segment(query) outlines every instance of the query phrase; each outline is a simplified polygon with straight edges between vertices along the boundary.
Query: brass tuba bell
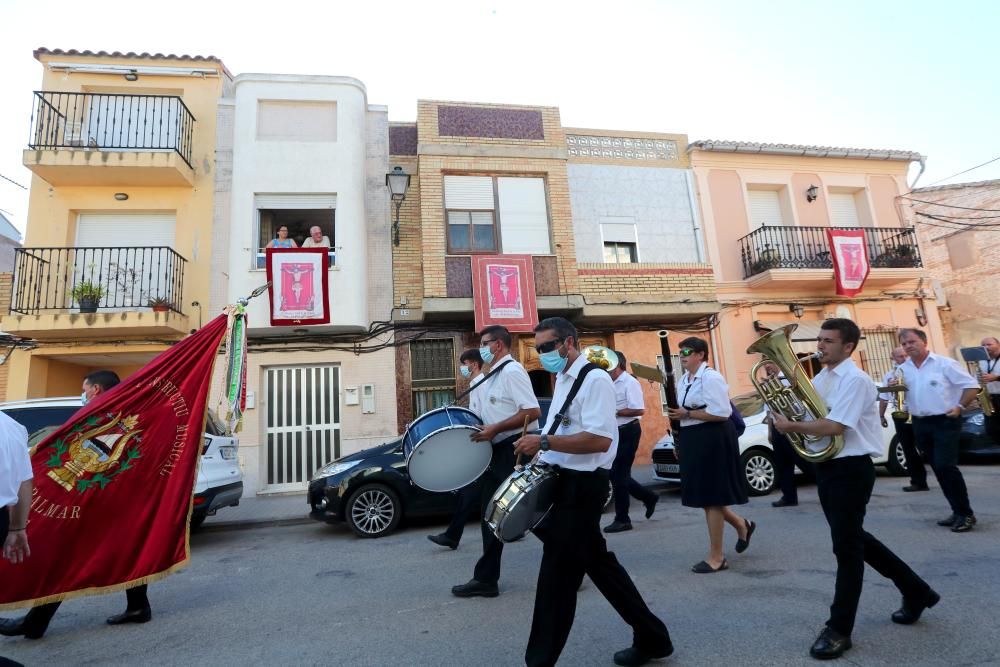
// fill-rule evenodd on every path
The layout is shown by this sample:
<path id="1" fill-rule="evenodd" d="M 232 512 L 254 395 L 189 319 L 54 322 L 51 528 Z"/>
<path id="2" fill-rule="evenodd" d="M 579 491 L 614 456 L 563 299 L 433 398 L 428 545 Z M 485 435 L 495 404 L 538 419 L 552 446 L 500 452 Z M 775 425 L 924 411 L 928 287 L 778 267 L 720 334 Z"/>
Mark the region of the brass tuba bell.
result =
<path id="1" fill-rule="evenodd" d="M 751 382 L 771 411 L 780 414 L 788 420 L 800 422 L 825 418 L 829 410 L 801 366 L 802 361 L 795 354 L 790 341 L 791 333 L 797 328 L 798 324 L 790 324 L 763 335 L 746 349 L 748 354 L 760 353 L 763 358 L 754 365 L 750 372 Z M 844 435 L 830 436 L 816 436 L 787 432 L 786 436 L 797 453 L 807 461 L 820 462 L 831 459 L 841 452 L 844 446 Z M 777 375 L 758 379 L 758 372 L 768 361 L 776 365 L 787 382 L 787 387 Z M 806 445 L 818 445 L 827 442 L 820 451 L 814 451 Z M 806 359 L 817 358 L 821 355 L 817 353 Z"/>
<path id="2" fill-rule="evenodd" d="M 619 366 L 619 356 L 612 350 L 604 346 L 596 345 L 591 345 L 581 349 L 581 354 L 585 357 L 588 362 L 593 363 L 609 373 Z"/>

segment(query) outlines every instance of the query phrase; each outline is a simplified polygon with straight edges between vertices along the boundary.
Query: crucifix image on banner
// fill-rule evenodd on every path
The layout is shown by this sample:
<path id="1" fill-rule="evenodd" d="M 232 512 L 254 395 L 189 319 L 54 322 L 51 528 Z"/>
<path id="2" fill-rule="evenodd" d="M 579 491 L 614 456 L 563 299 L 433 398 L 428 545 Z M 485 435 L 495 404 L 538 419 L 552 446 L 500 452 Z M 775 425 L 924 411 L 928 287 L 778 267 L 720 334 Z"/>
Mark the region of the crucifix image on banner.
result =
<path id="1" fill-rule="evenodd" d="M 538 322 L 536 305 L 532 259 L 529 255 L 504 255 L 500 256 L 473 256 L 473 290 L 477 331 L 492 324 L 503 325 L 513 332 L 530 332 Z"/>
<path id="2" fill-rule="evenodd" d="M 323 324 L 329 322 L 327 254 L 327 248 L 311 248 L 277 249 L 272 248 L 267 250 L 266 260 L 267 276 L 270 282 L 271 312 L 271 324 L 275 326 L 311 324 Z"/>
<path id="3" fill-rule="evenodd" d="M 834 275 L 836 287 L 836 294 L 842 296 L 853 296 L 860 292 L 869 273 L 870 267 L 864 234 L 862 230 L 832 230 L 827 230 L 834 268 Z"/>

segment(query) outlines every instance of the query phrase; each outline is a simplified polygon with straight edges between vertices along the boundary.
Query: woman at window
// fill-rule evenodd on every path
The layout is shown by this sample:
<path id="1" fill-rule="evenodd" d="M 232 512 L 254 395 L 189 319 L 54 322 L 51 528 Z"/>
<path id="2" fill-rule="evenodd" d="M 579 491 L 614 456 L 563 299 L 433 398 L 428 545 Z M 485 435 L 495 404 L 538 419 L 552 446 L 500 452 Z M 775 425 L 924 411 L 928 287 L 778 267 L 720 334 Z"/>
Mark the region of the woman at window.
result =
<path id="1" fill-rule="evenodd" d="M 298 247 L 294 239 L 289 238 L 289 230 L 287 225 L 280 225 L 277 230 L 277 236 L 267 244 L 266 248 L 296 248 Z"/>
<path id="2" fill-rule="evenodd" d="M 707 365 L 708 347 L 704 340 L 690 337 L 682 341 L 679 348 L 680 360 L 685 372 L 678 386 L 678 394 L 681 398 L 679 408 L 668 410 L 670 418 L 680 420 L 680 431 L 675 436 L 675 445 L 680 463 L 683 505 L 704 509 L 710 540 L 709 556 L 692 567 L 694 573 L 713 573 L 729 568 L 722 547 L 724 523 L 728 523 L 736 529 L 738 537 L 735 550 L 739 554 L 746 550 L 757 525 L 729 510 L 729 505 L 748 503 L 748 499 L 740 473 L 738 436 L 730 417 L 732 411 L 728 386 L 722 375 Z"/>

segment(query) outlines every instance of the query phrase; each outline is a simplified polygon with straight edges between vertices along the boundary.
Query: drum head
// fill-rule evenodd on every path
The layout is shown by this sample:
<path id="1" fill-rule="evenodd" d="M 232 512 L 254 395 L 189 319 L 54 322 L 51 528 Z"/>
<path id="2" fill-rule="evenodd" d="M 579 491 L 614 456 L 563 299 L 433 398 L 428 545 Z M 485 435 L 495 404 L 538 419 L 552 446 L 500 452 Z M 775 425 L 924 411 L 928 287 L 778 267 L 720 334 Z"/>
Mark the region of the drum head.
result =
<path id="1" fill-rule="evenodd" d="M 462 426 L 441 429 L 423 439 L 409 454 L 407 460 L 408 473 L 414 484 L 427 491 L 442 492 L 457 490 L 475 481 L 488 468 L 492 455 L 492 445 L 489 441 L 477 442 L 470 441 L 470 436 L 478 429 Z"/>

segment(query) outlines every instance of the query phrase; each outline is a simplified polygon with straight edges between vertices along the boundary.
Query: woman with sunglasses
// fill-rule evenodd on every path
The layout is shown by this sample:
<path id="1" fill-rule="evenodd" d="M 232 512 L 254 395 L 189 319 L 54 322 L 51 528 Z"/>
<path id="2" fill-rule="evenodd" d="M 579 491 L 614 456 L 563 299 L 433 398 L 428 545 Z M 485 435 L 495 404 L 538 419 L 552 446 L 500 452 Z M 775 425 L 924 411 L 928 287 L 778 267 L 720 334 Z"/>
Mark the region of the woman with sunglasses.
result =
<path id="1" fill-rule="evenodd" d="M 729 505 L 744 504 L 749 501 L 739 471 L 739 445 L 735 428 L 729 418 L 732 411 L 727 383 L 722 375 L 707 365 L 708 347 L 704 340 L 690 337 L 682 341 L 679 348 L 680 362 L 685 371 L 678 387 L 680 407 L 669 410 L 669 418 L 680 420 L 681 430 L 675 437 L 675 446 L 679 455 L 683 506 L 704 508 L 710 541 L 709 557 L 691 567 L 694 573 L 715 573 L 729 568 L 723 553 L 723 523 L 728 523 L 736 529 L 738 537 L 735 549 L 738 554 L 746 550 L 756 525 L 729 509 Z"/>

